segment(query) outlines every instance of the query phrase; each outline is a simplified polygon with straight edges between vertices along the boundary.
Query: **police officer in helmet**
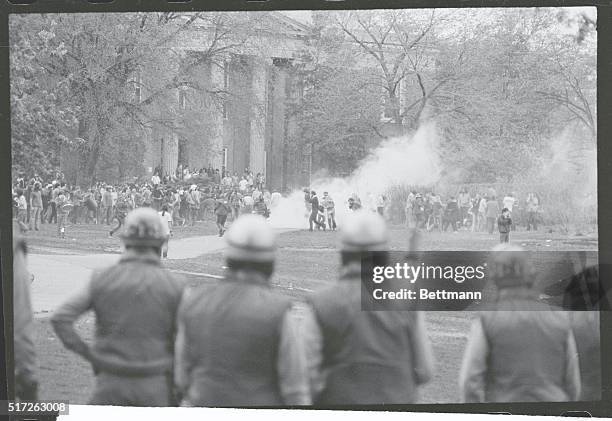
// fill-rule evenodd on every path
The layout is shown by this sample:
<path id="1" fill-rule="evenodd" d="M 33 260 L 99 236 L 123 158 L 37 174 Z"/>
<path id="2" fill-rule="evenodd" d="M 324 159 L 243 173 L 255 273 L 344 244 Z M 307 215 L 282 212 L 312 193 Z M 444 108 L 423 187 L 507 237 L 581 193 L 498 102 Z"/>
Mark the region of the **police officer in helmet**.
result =
<path id="1" fill-rule="evenodd" d="M 310 405 L 310 395 L 303 349 L 298 333 L 297 318 L 290 299 L 272 290 L 269 281 L 274 269 L 276 243 L 275 234 L 263 216 L 248 214 L 239 217 L 231 226 L 225 235 L 227 246 L 225 253 L 227 271 L 224 280 L 215 285 L 203 284 L 186 290 L 179 309 L 178 322 L 176 383 L 183 397 L 183 406 L 215 406 L 220 407 L 253 406 Z"/>
<path id="2" fill-rule="evenodd" d="M 425 331 L 424 320 L 421 313 L 414 311 L 363 311 L 361 307 L 361 262 L 385 264 L 388 258 L 388 236 L 385 222 L 379 214 L 359 210 L 347 216 L 341 228 L 341 268 L 338 282 L 314 294 L 309 298 L 310 310 L 305 312 L 302 327 L 310 369 L 311 385 L 314 403 L 320 405 L 373 404 L 404 404 L 416 402 L 417 396 L 417 386 L 426 383 L 433 375 L 433 359 L 431 347 Z"/>
<path id="3" fill-rule="evenodd" d="M 35 335 L 34 326 L 34 318 L 31 301 L 30 285 L 32 278 L 27 269 L 27 247 L 24 238 L 14 238 L 13 257 L 13 298 L 14 358 L 15 390 L 16 398 L 25 401 L 37 401 L 38 393 L 37 362 L 34 340 Z"/>
<path id="4" fill-rule="evenodd" d="M 473 321 L 463 359 L 459 381 L 462 401 L 467 403 L 490 402 L 558 402 L 577 401 L 580 395 L 580 378 L 577 349 L 568 314 L 539 300 L 539 294 L 532 289 L 535 278 L 528 261 L 527 252 L 519 246 L 503 243 L 493 248 L 488 266 L 491 279 L 498 289 L 498 298 L 489 311 L 484 311 Z"/>
<path id="5" fill-rule="evenodd" d="M 56 333 L 66 347 L 84 358 L 92 365 L 96 378 L 93 395 L 89 403 L 95 405 L 146 406 L 170 406 L 175 404 L 172 385 L 174 358 L 175 319 L 184 283 L 160 266 L 160 251 L 166 238 L 161 220 L 156 211 L 150 208 L 140 208 L 128 213 L 122 238 L 125 250 L 118 263 L 94 274 L 83 288 L 56 310 L 51 320 Z M 79 317 L 90 310 L 94 312 L 96 321 L 96 331 L 93 345 L 86 344 L 74 329 L 74 324 Z"/>

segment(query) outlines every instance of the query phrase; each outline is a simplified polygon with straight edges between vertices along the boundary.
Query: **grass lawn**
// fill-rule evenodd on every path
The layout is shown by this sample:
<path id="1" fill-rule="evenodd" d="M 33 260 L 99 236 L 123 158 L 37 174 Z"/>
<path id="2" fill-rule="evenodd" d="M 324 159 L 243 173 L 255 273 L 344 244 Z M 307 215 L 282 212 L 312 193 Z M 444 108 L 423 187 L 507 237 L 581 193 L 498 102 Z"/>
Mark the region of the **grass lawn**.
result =
<path id="1" fill-rule="evenodd" d="M 87 224 L 68 225 L 66 231 L 66 238 L 62 239 L 57 236 L 57 224 L 40 224 L 40 231 L 29 231 L 24 235 L 32 252 L 42 254 L 67 254 L 72 253 L 85 254 L 120 252 L 121 242 L 118 236 L 120 232 L 116 233 L 112 239 L 108 237 L 110 226 L 105 225 Z M 217 233 L 216 224 L 212 220 L 198 221 L 194 227 L 173 227 L 173 238 L 177 239 L 215 234 Z M 18 232 L 17 224 L 14 224 L 14 232 Z"/>
<path id="2" fill-rule="evenodd" d="M 334 281 L 338 273 L 339 257 L 335 248 L 338 240 L 337 233 L 323 232 L 293 231 L 279 235 L 279 249 L 276 269 L 273 281 L 279 291 L 301 301 L 309 290 L 314 290 Z M 471 313 L 427 312 L 426 319 L 430 338 L 433 344 L 436 362 L 436 373 L 434 379 L 422 389 L 420 403 L 446 403 L 459 401 L 457 382 L 462 355 L 470 322 Z M 91 370 L 84 361 L 64 349 L 53 333 L 47 319 L 36 319 L 36 341 L 39 358 L 41 387 L 40 392 L 41 399 L 69 399 L 72 404 L 85 404 L 90 395 L 93 378 Z M 106 244 L 118 245 L 118 240 L 104 238 L 105 226 L 78 226 L 69 228 L 69 237 L 77 238 L 76 242 L 57 239 L 49 235 L 49 225 L 38 233 L 27 233 L 35 253 L 38 246 L 59 251 L 102 252 Z M 498 243 L 498 236 L 481 233 L 458 232 L 460 233 L 428 233 L 423 236 L 421 248 L 425 250 L 486 250 Z M 522 244 L 530 250 L 550 250 L 597 249 L 597 239 L 592 237 L 564 237 L 542 232 L 522 232 L 511 233 L 511 241 Z M 180 260 L 166 260 L 163 265 L 172 270 L 217 275 L 223 275 L 223 253 L 211 253 L 197 258 Z M 215 234 L 213 224 L 201 223 L 194 229 L 177 229 L 176 236 Z M 406 231 L 395 227 L 391 232 L 392 248 L 400 250 L 406 247 Z M 94 324 L 93 316 L 89 315 L 80 320 L 79 329 L 86 338 L 91 338 Z M 218 282 L 213 279 L 186 274 L 192 282 Z"/>

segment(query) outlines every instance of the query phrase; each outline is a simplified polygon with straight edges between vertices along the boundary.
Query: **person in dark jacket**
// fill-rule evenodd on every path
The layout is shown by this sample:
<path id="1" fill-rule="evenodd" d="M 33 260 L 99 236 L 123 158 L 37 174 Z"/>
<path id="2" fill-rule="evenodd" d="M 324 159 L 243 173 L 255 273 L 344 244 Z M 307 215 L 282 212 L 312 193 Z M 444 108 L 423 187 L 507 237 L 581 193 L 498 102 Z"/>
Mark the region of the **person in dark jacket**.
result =
<path id="1" fill-rule="evenodd" d="M 349 210 L 354 211 L 360 210 L 362 207 L 360 202 L 354 198 L 352 197 L 351 196 L 348 200 L 348 206 Z"/>
<path id="2" fill-rule="evenodd" d="M 450 225 L 455 233 L 457 232 L 457 222 L 459 218 L 459 209 L 458 204 L 454 197 L 450 197 L 447 203 L 443 213 L 442 227 L 442 231 L 446 231 L 449 225 Z"/>
<path id="3" fill-rule="evenodd" d="M 51 319 L 52 326 L 65 347 L 81 356 L 91 364 L 96 378 L 93 395 L 88 404 L 95 405 L 143 406 L 171 406 L 176 404 L 173 387 L 174 343 L 176 332 L 176 316 L 185 281 L 174 276 L 160 265 L 161 248 L 166 239 L 165 231 L 158 213 L 150 208 L 140 208 L 133 211 L 127 216 L 125 230 L 121 237 L 126 249 L 120 261 L 114 266 L 93 274 L 91 280 L 77 293 L 56 310 Z M 75 330 L 74 325 L 80 316 L 89 311 L 94 311 L 96 319 L 96 331 L 93 347 L 83 341 Z"/>
<path id="4" fill-rule="evenodd" d="M 508 208 L 503 208 L 501 214 L 497 220 L 498 229 L 500 234 L 500 243 L 509 243 L 509 236 L 512 225 L 512 220 L 510 216 L 510 212 Z"/>
<path id="5" fill-rule="evenodd" d="M 318 216 L 319 212 L 319 201 L 315 191 L 311 191 L 310 196 L 310 207 L 309 226 L 309 230 L 313 232 L 313 224 L 315 224 L 318 230 L 326 228 L 324 223 L 319 222 Z"/>
<path id="6" fill-rule="evenodd" d="M 311 210 L 311 201 L 310 203 L 311 196 L 310 191 L 306 188 L 303 189 L 304 195 L 304 202 L 307 216 L 310 214 Z"/>
<path id="7" fill-rule="evenodd" d="M 219 237 L 222 237 L 225 232 L 225 225 L 228 215 L 231 211 L 225 200 L 218 199 L 214 209 L 214 212 L 216 216 L 216 223 L 219 233 Z"/>
<path id="8" fill-rule="evenodd" d="M 119 195 L 115 206 L 115 210 L 114 219 L 117 223 L 109 232 L 109 238 L 113 236 L 115 232 L 119 230 L 125 222 L 125 220 L 130 209 L 131 198 L 128 195 L 127 189 L 125 187 Z"/>

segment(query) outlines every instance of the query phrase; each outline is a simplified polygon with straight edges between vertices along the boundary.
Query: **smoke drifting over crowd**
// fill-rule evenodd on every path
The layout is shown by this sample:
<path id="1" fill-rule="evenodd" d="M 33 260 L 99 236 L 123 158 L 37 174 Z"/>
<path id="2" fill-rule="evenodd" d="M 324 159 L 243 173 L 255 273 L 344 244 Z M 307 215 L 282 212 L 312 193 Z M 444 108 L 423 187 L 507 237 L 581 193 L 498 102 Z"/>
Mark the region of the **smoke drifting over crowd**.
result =
<path id="1" fill-rule="evenodd" d="M 548 148 L 533 168 L 516 180 L 523 184 L 538 186 L 544 203 L 546 213 L 553 222 L 567 226 L 597 223 L 597 151 L 595 145 L 585 140 L 583 135 L 571 127 L 567 127 L 550 140 Z"/>
<path id="2" fill-rule="evenodd" d="M 437 148 L 439 137 L 434 123 L 425 123 L 411 136 L 403 136 L 386 139 L 366 157 L 348 178 L 322 178 L 313 180 L 310 189 L 316 191 L 320 198 L 325 191 L 334 198 L 338 223 L 341 226 L 343 217 L 348 211 L 347 199 L 355 194 L 360 198 L 364 209 L 374 209 L 376 197 L 384 195 L 391 187 L 405 185 L 429 185 L 439 180 L 442 169 Z M 297 190 L 281 200 L 272 210 L 270 221 L 273 226 L 281 228 L 303 228 L 308 225 L 303 191 Z"/>

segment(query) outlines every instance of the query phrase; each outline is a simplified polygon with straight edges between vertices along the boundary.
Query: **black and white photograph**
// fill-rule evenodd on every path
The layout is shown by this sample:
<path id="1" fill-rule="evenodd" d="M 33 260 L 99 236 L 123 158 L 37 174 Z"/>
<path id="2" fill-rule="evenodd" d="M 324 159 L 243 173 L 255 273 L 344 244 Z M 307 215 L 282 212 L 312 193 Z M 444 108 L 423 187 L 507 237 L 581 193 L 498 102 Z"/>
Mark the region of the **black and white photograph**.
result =
<path id="1" fill-rule="evenodd" d="M 602 394 L 599 305 L 604 294 L 598 284 L 597 11 L 595 7 L 499 8 L 39 13 L 9 14 L 11 197 L 13 221 L 13 304 L 15 392 L 19 400 L 130 407 L 327 408 L 368 405 L 557 402 L 600 401 Z M 477 302 L 481 296 L 467 290 L 474 273 L 494 298 L 485 311 L 455 303 L 466 296 Z M 362 281 L 368 269 L 373 269 L 376 306 L 365 307 Z M 422 254 L 437 253 L 441 278 L 430 282 Z M 452 256 L 485 256 L 472 267 L 440 260 Z M 382 288 L 392 278 L 420 291 L 385 292 Z M 453 292 L 432 287 L 452 283 Z M 406 300 L 428 301 L 413 308 Z"/>

